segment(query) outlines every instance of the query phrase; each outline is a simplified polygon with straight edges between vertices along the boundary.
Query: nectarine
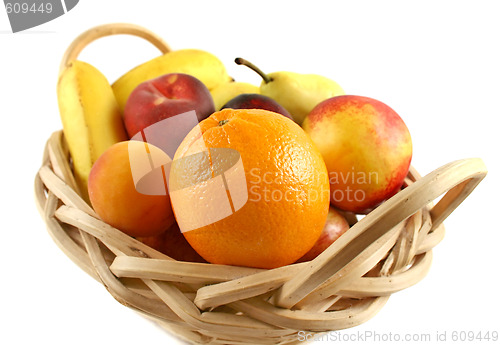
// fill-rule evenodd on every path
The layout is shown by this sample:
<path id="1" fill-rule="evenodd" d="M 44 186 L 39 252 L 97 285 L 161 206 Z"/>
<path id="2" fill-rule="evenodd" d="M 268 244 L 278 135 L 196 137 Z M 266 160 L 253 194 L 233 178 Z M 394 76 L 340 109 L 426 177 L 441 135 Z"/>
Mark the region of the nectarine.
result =
<path id="1" fill-rule="evenodd" d="M 290 119 L 293 120 L 293 119 L 289 112 L 277 102 L 273 99 L 267 96 L 255 93 L 243 93 L 233 98 L 223 105 L 221 109 L 227 108 L 240 109 L 262 109 L 272 111 L 281 114 Z"/>
<path id="2" fill-rule="evenodd" d="M 207 87 L 199 80 L 191 75 L 180 73 L 170 73 L 154 79 L 146 81 L 137 86 L 130 95 L 127 101 L 124 111 L 124 118 L 125 126 L 129 136 L 132 137 L 142 130 L 164 119 L 184 113 L 193 110 L 195 111 L 199 121 L 203 120 L 215 111 L 214 101 Z"/>
<path id="3" fill-rule="evenodd" d="M 154 249 L 155 249 L 172 258 L 179 261 L 204 263 L 206 262 L 190 245 L 180 230 L 178 225 L 175 221 L 174 224 L 161 234 L 156 236 L 148 237 L 140 237 L 138 240 Z"/>
<path id="4" fill-rule="evenodd" d="M 297 262 L 301 262 L 313 260 L 315 258 L 330 246 L 334 242 L 344 233 L 350 228 L 349 224 L 345 217 L 338 211 L 334 208 L 330 207 L 327 217 L 327 219 L 319 238 L 313 246 L 305 255 L 300 258 Z"/>

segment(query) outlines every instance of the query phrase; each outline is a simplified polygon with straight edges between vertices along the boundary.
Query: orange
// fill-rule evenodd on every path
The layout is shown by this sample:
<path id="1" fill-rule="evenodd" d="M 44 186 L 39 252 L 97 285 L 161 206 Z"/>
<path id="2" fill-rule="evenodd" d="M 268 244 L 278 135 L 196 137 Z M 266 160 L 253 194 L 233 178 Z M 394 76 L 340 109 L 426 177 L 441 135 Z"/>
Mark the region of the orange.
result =
<path id="1" fill-rule="evenodd" d="M 206 260 L 211 263 L 263 268 L 274 268 L 293 263 L 311 249 L 321 234 L 329 209 L 329 184 L 326 167 L 321 155 L 306 133 L 293 121 L 279 114 L 265 110 L 249 109 L 223 109 L 204 120 L 186 136 L 176 152 L 169 178 L 169 190 L 175 216 L 185 237 L 192 247 Z"/>

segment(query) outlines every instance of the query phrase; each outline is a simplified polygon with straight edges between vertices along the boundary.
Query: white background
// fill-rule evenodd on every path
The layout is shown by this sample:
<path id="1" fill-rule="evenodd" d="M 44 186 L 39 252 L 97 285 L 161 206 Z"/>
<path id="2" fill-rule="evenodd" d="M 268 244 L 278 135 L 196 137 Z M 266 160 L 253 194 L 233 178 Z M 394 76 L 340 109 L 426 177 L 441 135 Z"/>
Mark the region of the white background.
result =
<path id="1" fill-rule="evenodd" d="M 57 105 L 56 86 L 59 62 L 66 48 L 77 35 L 95 25 L 113 22 L 127 22 L 142 25 L 159 34 L 175 49 L 191 47 L 205 49 L 219 56 L 235 79 L 258 84 L 261 80 L 252 72 L 233 63 L 235 56 L 245 57 L 269 72 L 280 70 L 322 74 L 335 80 L 349 93 L 372 97 L 387 103 L 401 115 L 409 127 L 414 143 L 413 164 L 423 175 L 452 160 L 471 157 L 482 157 L 490 173 L 474 192 L 446 221 L 447 236 L 434 250 L 433 264 L 427 277 L 417 285 L 392 296 L 380 313 L 361 326 L 342 332 L 353 335 L 369 331 L 381 334 L 432 334 L 447 332 L 447 342 L 451 343 L 451 331 L 500 332 L 497 313 L 499 309 L 498 280 L 500 229 L 498 224 L 500 103 L 500 34 L 499 7 L 495 1 L 414 1 L 306 1 L 298 3 L 286 1 L 117 1 L 82 0 L 73 10 L 58 19 L 24 32 L 12 34 L 4 10 L 0 7 L 0 109 L 2 133 L 1 158 L 2 207 L 0 291 L 3 320 L 0 327 L 0 344 L 127 344 L 182 343 L 114 300 L 105 289 L 73 264 L 52 241 L 35 207 L 33 195 L 33 180 L 41 161 L 44 144 L 52 132 L 61 128 Z M 81 59 L 94 64 L 112 81 L 132 67 L 157 55 L 157 51 L 144 41 L 130 37 L 112 37 L 94 43 L 81 54 Z"/>

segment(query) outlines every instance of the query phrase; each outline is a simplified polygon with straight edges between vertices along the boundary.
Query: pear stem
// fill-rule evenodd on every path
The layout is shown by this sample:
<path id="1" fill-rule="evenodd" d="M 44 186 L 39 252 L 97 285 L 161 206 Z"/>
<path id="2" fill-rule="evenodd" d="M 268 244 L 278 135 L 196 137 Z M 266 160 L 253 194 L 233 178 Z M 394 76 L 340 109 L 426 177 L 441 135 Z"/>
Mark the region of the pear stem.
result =
<path id="1" fill-rule="evenodd" d="M 239 65 L 244 65 L 248 67 L 260 75 L 266 84 L 272 81 L 273 79 L 271 78 L 260 69 L 252 63 L 245 59 L 239 57 L 235 59 L 235 63 Z"/>

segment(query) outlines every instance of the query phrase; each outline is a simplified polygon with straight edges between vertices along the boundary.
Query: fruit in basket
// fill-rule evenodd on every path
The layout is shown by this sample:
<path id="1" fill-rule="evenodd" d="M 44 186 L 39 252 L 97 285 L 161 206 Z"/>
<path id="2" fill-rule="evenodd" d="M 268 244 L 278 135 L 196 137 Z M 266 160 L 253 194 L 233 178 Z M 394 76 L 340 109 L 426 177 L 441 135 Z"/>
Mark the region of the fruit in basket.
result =
<path id="1" fill-rule="evenodd" d="M 146 237 L 137 237 L 138 240 L 156 250 L 178 261 L 207 263 L 189 244 L 181 232 L 177 223 L 175 223 L 164 232 L 156 236 Z"/>
<path id="2" fill-rule="evenodd" d="M 104 75 L 92 65 L 76 60 L 71 62 L 62 72 L 58 80 L 57 89 L 58 104 L 65 137 L 71 155 L 76 183 L 83 198 L 88 201 L 87 186 L 89 173 L 93 164 L 104 151 L 114 144 L 128 139 L 126 133 L 114 94 L 108 81 Z"/>
<path id="3" fill-rule="evenodd" d="M 273 99 L 267 96 L 255 93 L 245 93 L 237 96 L 226 103 L 222 108 L 245 109 L 262 109 L 272 111 L 283 115 L 293 120 L 293 119 L 289 112 L 279 104 Z"/>
<path id="4" fill-rule="evenodd" d="M 343 89 L 334 81 L 321 75 L 311 74 L 301 74 L 293 72 L 287 72 L 283 71 L 266 74 L 253 64 L 246 60 L 241 58 L 236 58 L 234 62 L 247 66 L 259 74 L 263 80 L 260 86 L 260 93 L 274 99 L 288 111 L 292 116 L 295 122 L 301 124 L 308 113 L 318 104 L 325 99 L 344 94 Z"/>
<path id="5" fill-rule="evenodd" d="M 210 53 L 202 50 L 194 49 L 181 49 L 183 50 L 172 51 L 155 58 L 136 67 L 125 74 L 116 81 L 112 85 L 120 109 L 123 113 L 128 98 L 134 89 L 140 84 L 148 80 L 156 78 L 169 73 L 183 73 L 191 75 L 202 81 L 209 90 L 213 89 L 219 85 L 231 81 L 224 65 L 217 57 Z"/>
<path id="6" fill-rule="evenodd" d="M 150 165 L 136 166 L 143 162 L 155 161 L 160 168 L 171 161 L 167 154 L 158 148 L 150 144 L 138 141 L 125 141 L 114 144 L 100 156 L 91 169 L 88 185 L 89 195 L 92 207 L 103 221 L 131 236 L 137 236 L 146 237 L 158 235 L 167 230 L 175 221 L 168 193 L 165 191 L 164 195 L 149 195 L 138 191 L 140 182 L 143 191 L 145 187 L 144 183 L 157 184 L 158 180 L 147 181 L 146 177 L 137 183 L 134 179 L 132 167 L 144 171 L 152 171 Z M 160 183 L 164 182 L 160 170 L 155 171 L 160 171 Z M 148 175 L 155 177 L 154 173 Z"/>
<path id="7" fill-rule="evenodd" d="M 366 97 L 350 95 L 345 95 L 331 98 L 322 102 L 315 107 L 307 117 L 303 124 L 303 128 L 310 136 L 322 154 L 328 169 L 331 188 L 331 201 L 332 205 L 343 210 L 359 213 L 366 213 L 399 191 L 408 172 L 412 156 L 412 144 L 409 131 L 401 117 L 387 105 L 377 100 Z"/>
<path id="8" fill-rule="evenodd" d="M 212 263 L 265 268 L 274 268 L 292 263 L 309 251 L 321 234 L 329 208 L 329 187 L 326 167 L 322 157 L 308 136 L 296 123 L 277 113 L 259 109 L 225 109 L 213 114 L 187 135 L 177 150 L 172 164 L 169 183 L 170 195 L 178 224 L 189 243 L 203 258 Z M 242 164 L 233 168 L 227 165 L 235 151 Z M 224 148 L 228 149 L 228 156 L 220 155 L 215 158 L 215 153 Z M 239 180 L 238 169 L 243 170 L 245 179 Z M 216 195 L 218 183 L 224 192 Z M 205 157 L 210 149 L 210 159 Z"/>
<path id="9" fill-rule="evenodd" d="M 300 258 L 297 262 L 301 262 L 313 260 L 315 258 L 330 246 L 334 242 L 344 233 L 350 228 L 348 221 L 346 219 L 339 211 L 332 207 L 330 207 L 325 225 L 321 234 L 317 241 L 314 245 L 305 255 Z"/>
<path id="10" fill-rule="evenodd" d="M 192 110 L 196 111 L 198 121 L 205 119 L 215 111 L 213 100 L 209 91 L 205 85 L 199 80 L 191 75 L 179 73 L 170 73 L 142 83 L 131 93 L 124 110 L 124 118 L 125 126 L 130 137 L 134 135 L 147 127 L 164 119 L 184 113 Z"/>
<path id="11" fill-rule="evenodd" d="M 222 106 L 235 97 L 241 94 L 246 93 L 258 93 L 260 92 L 258 87 L 252 84 L 244 82 L 238 82 L 235 81 L 227 83 L 223 83 L 218 86 L 210 91 L 212 95 L 214 102 L 216 110 L 221 110 Z"/>

